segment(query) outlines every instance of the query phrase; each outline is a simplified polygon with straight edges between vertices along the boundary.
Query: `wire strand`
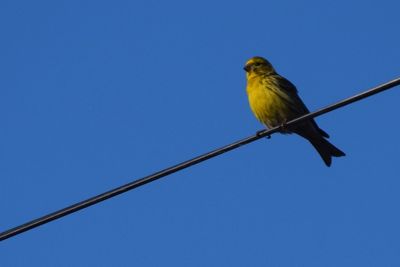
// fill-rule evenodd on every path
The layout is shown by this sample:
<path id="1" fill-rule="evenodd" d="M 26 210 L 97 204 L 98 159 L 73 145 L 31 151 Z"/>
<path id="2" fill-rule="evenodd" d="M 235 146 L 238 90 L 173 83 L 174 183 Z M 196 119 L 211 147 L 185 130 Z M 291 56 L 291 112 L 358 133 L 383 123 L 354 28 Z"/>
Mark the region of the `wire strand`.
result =
<path id="1" fill-rule="evenodd" d="M 123 193 L 159 179 L 166 176 L 207 160 L 230 151 L 244 145 L 248 144 L 264 137 L 280 131 L 282 126 L 281 126 L 257 132 L 257 134 L 251 136 L 214 150 L 178 164 L 167 168 L 137 180 L 131 182 L 111 190 L 87 199 L 64 208 L 15 227 L 0 233 L 0 241 L 1 241 L 20 234 L 29 230 L 63 217 Z M 287 122 L 283 127 L 289 127 L 308 119 L 316 117 L 327 113 L 355 102 L 384 91 L 400 84 L 400 78 L 395 79 L 366 91 L 353 96 L 313 112 L 307 114 Z"/>

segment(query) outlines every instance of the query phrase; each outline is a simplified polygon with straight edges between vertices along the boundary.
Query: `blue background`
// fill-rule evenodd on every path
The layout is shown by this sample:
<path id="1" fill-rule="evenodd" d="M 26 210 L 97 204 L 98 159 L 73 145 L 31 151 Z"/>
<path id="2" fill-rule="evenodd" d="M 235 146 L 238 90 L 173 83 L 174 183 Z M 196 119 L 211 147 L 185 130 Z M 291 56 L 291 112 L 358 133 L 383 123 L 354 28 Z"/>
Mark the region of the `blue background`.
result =
<path id="1" fill-rule="evenodd" d="M 314 110 L 400 76 L 399 1 L 196 1 L 21 1 L 1 0 L 0 5 L 0 122 L 0 231 L 7 229 L 200 154 L 253 134 L 263 128 L 250 112 L 245 91 L 245 74 L 242 68 L 248 58 L 258 55 L 268 58 L 280 73 L 296 84 L 305 103 Z M 0 243 L 0 266 L 400 266 L 399 170 L 400 130 L 398 123 L 400 89 L 394 89 L 318 118 L 319 125 L 331 135 L 330 141 L 347 153 L 347 157 L 335 159 L 331 168 L 327 168 L 309 143 L 296 136 L 275 135 L 269 140 L 263 139 L 229 153 Z"/>

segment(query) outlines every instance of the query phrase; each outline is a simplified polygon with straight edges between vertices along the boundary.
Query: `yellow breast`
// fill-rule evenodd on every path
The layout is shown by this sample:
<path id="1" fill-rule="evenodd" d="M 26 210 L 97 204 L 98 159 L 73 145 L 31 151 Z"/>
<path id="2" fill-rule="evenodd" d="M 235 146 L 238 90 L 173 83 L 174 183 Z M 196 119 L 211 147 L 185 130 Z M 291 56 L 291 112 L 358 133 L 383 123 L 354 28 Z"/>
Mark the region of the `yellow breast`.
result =
<path id="1" fill-rule="evenodd" d="M 268 87 L 268 84 L 262 83 L 259 77 L 253 77 L 252 79 L 248 79 L 247 90 L 249 102 L 251 109 L 258 120 L 270 128 L 277 126 L 285 122 L 290 111 L 285 101 L 283 101 L 281 97 Z"/>

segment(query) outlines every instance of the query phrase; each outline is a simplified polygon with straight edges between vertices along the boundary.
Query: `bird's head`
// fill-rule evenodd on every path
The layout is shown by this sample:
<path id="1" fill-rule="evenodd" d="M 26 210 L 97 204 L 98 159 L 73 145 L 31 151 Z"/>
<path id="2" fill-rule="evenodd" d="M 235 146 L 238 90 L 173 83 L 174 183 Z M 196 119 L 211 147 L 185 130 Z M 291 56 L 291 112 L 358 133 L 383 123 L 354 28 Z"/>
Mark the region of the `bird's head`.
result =
<path id="1" fill-rule="evenodd" d="M 248 77 L 252 75 L 272 74 L 275 73 L 275 70 L 269 61 L 268 62 L 265 58 L 259 57 L 253 57 L 247 61 L 244 67 L 244 69 L 247 73 Z"/>

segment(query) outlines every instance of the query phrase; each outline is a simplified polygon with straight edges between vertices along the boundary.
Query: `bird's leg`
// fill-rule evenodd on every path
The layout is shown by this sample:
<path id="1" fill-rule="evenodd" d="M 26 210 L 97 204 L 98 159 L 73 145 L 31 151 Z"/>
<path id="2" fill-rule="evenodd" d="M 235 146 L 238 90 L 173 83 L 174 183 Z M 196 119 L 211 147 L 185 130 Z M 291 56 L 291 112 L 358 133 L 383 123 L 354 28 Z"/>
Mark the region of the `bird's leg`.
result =
<path id="1" fill-rule="evenodd" d="M 261 131 L 257 131 L 256 135 L 259 136 L 266 131 L 264 130 L 259 130 Z M 269 134 L 265 136 L 268 140 L 269 139 L 271 138 L 271 134 L 270 136 Z"/>
<path id="2" fill-rule="evenodd" d="M 280 131 L 283 133 L 288 133 L 290 132 L 286 124 L 287 120 L 285 119 L 280 125 Z"/>

